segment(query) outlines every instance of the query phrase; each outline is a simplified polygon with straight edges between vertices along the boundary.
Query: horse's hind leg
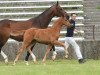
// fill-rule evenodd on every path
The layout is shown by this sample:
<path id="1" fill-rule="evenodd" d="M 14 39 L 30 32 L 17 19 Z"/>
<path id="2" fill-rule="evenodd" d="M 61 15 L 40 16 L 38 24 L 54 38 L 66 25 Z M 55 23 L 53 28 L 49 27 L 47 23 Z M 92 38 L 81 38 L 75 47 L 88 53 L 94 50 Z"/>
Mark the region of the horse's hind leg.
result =
<path id="1" fill-rule="evenodd" d="M 68 58 L 68 54 L 69 54 L 67 50 L 68 46 L 64 46 L 66 45 L 64 43 L 59 41 L 55 41 L 54 44 L 57 45 L 64 47 L 65 53 L 65 57 Z"/>
<path id="2" fill-rule="evenodd" d="M 19 58 L 19 57 L 21 54 L 24 48 L 23 44 L 19 49 L 18 51 L 15 59 L 13 65 L 15 65 Z"/>
<path id="3" fill-rule="evenodd" d="M 27 54 L 25 58 L 25 60 L 27 63 L 30 55 L 30 54 L 27 50 Z M 35 42 L 31 48 L 31 52 L 32 51 L 36 43 Z"/>
<path id="4" fill-rule="evenodd" d="M 46 51 L 45 55 L 42 61 L 44 63 L 45 63 L 47 55 L 52 47 L 52 45 L 48 45 Z"/>
<path id="5" fill-rule="evenodd" d="M 36 58 L 34 54 L 33 54 L 31 50 L 31 46 L 28 46 L 27 49 L 29 53 L 32 57 L 33 61 L 36 62 Z"/>

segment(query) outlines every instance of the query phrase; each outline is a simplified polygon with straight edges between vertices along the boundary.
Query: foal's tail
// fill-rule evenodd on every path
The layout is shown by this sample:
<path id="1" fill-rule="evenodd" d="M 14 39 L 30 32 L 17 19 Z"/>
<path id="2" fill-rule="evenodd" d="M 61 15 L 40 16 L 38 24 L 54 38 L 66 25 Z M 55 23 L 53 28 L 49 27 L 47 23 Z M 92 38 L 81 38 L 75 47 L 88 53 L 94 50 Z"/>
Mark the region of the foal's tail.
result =
<path id="1" fill-rule="evenodd" d="M 11 31 L 10 35 L 13 36 L 18 36 L 22 35 L 23 36 L 26 30 L 22 30 L 18 31 L 16 30 L 12 30 L 14 31 Z"/>

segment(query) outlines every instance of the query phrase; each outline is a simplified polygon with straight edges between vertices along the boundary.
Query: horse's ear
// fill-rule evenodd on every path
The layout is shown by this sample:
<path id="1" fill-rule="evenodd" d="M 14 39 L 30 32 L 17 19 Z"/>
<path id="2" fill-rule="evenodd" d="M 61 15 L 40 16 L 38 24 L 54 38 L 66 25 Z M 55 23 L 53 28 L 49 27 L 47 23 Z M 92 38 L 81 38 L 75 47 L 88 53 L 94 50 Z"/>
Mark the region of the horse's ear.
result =
<path id="1" fill-rule="evenodd" d="M 58 7 L 59 3 L 57 0 L 57 5 Z"/>

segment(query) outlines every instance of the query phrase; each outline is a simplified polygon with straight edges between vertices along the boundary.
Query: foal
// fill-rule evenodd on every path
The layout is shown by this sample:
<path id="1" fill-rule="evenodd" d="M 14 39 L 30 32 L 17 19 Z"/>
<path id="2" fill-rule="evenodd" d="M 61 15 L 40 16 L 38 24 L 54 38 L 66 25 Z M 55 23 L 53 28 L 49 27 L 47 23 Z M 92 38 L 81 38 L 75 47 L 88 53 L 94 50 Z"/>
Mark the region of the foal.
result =
<path id="1" fill-rule="evenodd" d="M 57 21 L 55 21 L 53 26 L 50 28 L 45 29 L 31 28 L 27 30 L 21 32 L 24 33 L 23 41 L 22 45 L 19 49 L 15 60 L 14 59 L 14 64 L 12 65 L 15 65 L 18 60 L 19 57 L 23 50 L 23 49 L 27 49 L 28 51 L 31 55 L 34 60 L 35 63 L 36 59 L 34 55 L 31 50 L 32 43 L 33 44 L 35 44 L 37 42 L 48 45 L 46 51 L 45 55 L 42 61 L 44 63 L 45 63 L 47 55 L 54 44 L 55 45 L 59 45 L 64 47 L 66 56 L 68 56 L 68 53 L 65 45 L 63 45 L 65 44 L 59 41 L 58 40 L 60 34 L 60 30 L 63 25 L 68 26 L 70 26 L 70 24 L 68 20 L 64 17 L 60 17 Z"/>

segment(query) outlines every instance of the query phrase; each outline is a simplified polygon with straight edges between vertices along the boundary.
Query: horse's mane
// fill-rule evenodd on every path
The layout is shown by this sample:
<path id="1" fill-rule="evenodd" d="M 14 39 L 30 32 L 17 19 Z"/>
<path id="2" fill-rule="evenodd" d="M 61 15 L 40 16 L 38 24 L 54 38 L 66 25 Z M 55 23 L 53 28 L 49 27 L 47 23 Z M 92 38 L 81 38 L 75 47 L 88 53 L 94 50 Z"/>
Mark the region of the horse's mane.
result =
<path id="1" fill-rule="evenodd" d="M 44 12 L 37 16 L 33 18 L 30 19 L 38 18 L 44 15 L 46 14 L 44 13 L 46 13 L 55 5 L 52 5 L 52 6 L 44 11 Z"/>

